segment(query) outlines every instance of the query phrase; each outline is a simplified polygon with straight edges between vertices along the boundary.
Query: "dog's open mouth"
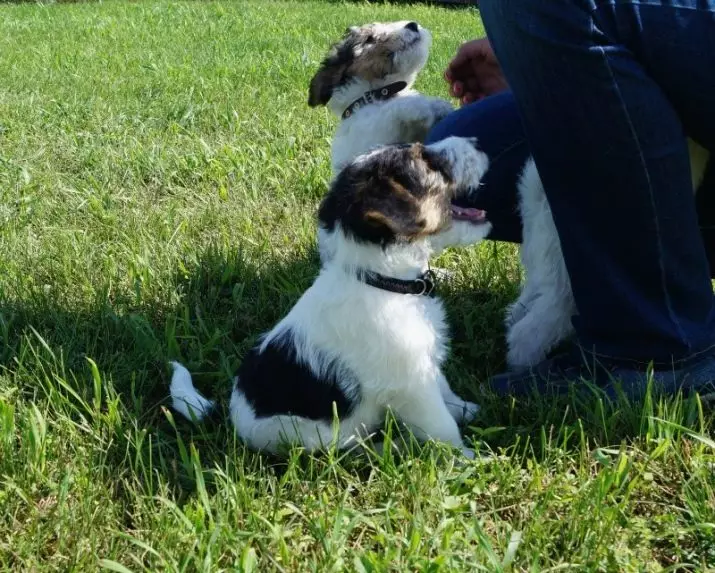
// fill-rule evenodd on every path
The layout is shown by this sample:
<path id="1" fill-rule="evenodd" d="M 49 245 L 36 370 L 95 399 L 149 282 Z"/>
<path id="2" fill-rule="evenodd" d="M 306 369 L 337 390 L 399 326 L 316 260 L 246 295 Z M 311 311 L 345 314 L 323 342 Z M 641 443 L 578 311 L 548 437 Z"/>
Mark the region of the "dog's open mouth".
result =
<path id="1" fill-rule="evenodd" d="M 484 223 L 487 221 L 486 216 L 486 211 L 474 208 L 462 207 L 452 204 L 451 207 L 451 215 L 454 220 L 468 221 L 477 224 Z"/>

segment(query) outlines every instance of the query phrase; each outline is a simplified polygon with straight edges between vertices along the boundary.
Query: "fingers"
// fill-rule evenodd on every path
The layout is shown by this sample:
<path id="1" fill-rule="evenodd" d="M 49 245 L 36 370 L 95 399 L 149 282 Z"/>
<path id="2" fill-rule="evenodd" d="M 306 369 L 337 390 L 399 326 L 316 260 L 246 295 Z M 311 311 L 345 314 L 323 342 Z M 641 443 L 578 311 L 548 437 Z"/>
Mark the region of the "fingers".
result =
<path id="1" fill-rule="evenodd" d="M 478 50 L 475 49 L 476 47 L 475 41 L 470 41 L 461 45 L 452 61 L 448 64 L 447 71 L 450 75 L 454 76 L 454 72 L 466 64 L 478 54 Z"/>
<path id="2" fill-rule="evenodd" d="M 452 97 L 459 98 L 463 105 L 479 99 L 479 79 L 475 73 L 478 61 L 483 55 L 483 40 L 474 40 L 461 45 L 452 61 L 449 63 L 444 73 L 444 77 L 449 86 L 449 91 Z"/>

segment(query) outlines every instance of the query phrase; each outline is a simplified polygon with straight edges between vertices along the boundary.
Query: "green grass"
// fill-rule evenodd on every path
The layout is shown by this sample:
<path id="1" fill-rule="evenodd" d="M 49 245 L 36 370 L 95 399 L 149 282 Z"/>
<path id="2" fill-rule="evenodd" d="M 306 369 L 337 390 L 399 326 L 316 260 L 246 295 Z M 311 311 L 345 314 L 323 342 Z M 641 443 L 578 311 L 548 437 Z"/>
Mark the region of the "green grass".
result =
<path id="1" fill-rule="evenodd" d="M 0 570 L 91 570 L 390 571 L 610 570 L 617 572 L 715 568 L 715 444 L 708 442 L 713 414 L 696 399 L 649 400 L 635 404 L 570 399 L 521 402 L 479 397 L 485 413 L 467 433 L 477 448 L 497 454 L 493 462 L 458 464 L 435 445 L 399 459 L 293 455 L 284 463 L 249 452 L 234 438 L 222 412 L 199 427 L 173 418 L 167 408 L 168 358 L 185 361 L 206 393 L 226 399 L 232 373 L 257 335 L 284 314 L 317 273 L 314 212 L 329 178 L 329 142 L 336 121 L 325 111 L 307 108 L 307 84 L 326 48 L 347 25 L 375 20 L 416 19 L 434 31 L 434 50 L 417 87 L 428 94 L 445 95 L 441 71 L 460 42 L 482 33 L 476 12 L 427 7 L 305 2 L 124 2 L 0 6 Z M 458 392 L 474 400 L 487 377 L 503 368 L 502 309 L 516 294 L 520 272 L 512 246 L 485 244 L 478 248 L 447 253 L 438 263 L 456 271 L 454 283 L 443 287 L 455 339 L 447 373 Z"/>

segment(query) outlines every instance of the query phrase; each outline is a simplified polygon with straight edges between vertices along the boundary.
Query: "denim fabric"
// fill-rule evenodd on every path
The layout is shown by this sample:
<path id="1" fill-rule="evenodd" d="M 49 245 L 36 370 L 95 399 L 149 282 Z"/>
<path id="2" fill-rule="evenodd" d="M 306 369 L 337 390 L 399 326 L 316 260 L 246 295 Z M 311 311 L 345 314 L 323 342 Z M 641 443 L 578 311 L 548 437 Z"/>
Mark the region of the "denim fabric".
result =
<path id="1" fill-rule="evenodd" d="M 628 1 L 558 0 L 480 0 L 480 10 L 489 37 L 510 84 L 528 144 L 542 176 L 560 238 L 579 314 L 573 321 L 581 348 L 615 360 L 669 363 L 687 359 L 715 344 L 715 312 L 708 264 L 691 187 L 685 132 L 711 151 L 715 145 L 715 0 Z"/>
<path id="2" fill-rule="evenodd" d="M 517 183 L 526 161 L 531 156 L 512 92 L 504 92 L 465 106 L 450 114 L 432 128 L 428 135 L 427 143 L 432 143 L 450 136 L 477 137 L 479 147 L 490 157 L 490 165 L 480 187 L 468 200 L 469 205 L 486 210 L 493 229 L 488 238 L 494 240 L 521 243 L 521 221 L 518 214 Z"/>

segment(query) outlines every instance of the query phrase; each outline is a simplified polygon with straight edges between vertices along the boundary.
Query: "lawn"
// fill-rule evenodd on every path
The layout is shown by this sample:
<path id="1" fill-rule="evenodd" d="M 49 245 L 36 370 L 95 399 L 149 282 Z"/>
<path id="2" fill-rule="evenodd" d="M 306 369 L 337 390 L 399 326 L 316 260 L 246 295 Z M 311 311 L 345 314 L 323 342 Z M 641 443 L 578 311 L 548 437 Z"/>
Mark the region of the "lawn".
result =
<path id="1" fill-rule="evenodd" d="M 444 448 L 429 446 L 401 458 L 292 455 L 284 462 L 249 452 L 234 438 L 225 418 L 231 374 L 257 336 L 289 309 L 316 274 L 315 211 L 329 179 L 329 143 L 336 120 L 323 109 L 307 108 L 307 84 L 327 47 L 348 25 L 376 20 L 415 19 L 432 30 L 435 39 L 431 58 L 416 87 L 429 94 L 447 96 L 441 72 L 459 43 L 482 33 L 477 11 L 425 6 L 319 2 L 117 2 L 0 5 L 0 569 L 9 571 L 72 570 L 157 571 L 472 571 L 584 569 L 617 571 L 700 570 L 715 567 L 715 444 L 709 440 L 714 413 L 696 398 L 607 403 L 597 397 L 519 402 L 480 395 L 480 385 L 504 367 L 502 309 L 517 293 L 520 271 L 513 246 L 493 244 L 445 253 L 437 263 L 456 272 L 452 282 L 441 285 L 455 338 L 447 374 L 458 393 L 483 404 L 483 413 L 466 434 L 493 461 L 458 464 Z M 175 419 L 168 407 L 169 358 L 184 361 L 205 393 L 221 398 L 221 411 L 201 426 Z"/>

